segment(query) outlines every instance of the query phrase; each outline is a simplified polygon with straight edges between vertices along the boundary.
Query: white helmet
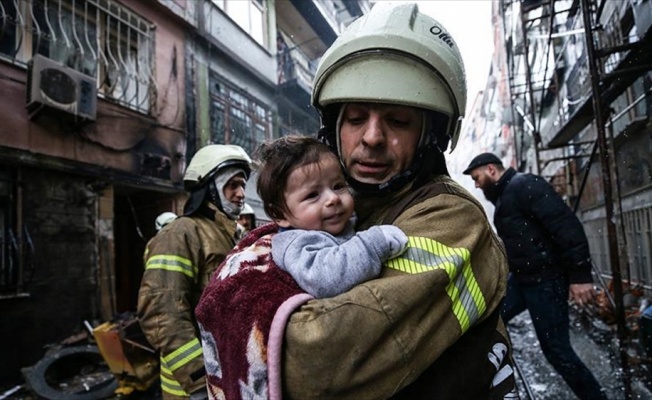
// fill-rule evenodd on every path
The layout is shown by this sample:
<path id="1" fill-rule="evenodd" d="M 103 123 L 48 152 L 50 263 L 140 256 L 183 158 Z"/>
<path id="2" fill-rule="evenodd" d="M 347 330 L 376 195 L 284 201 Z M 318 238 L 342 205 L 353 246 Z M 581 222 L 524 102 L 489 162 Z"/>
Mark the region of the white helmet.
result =
<path id="1" fill-rule="evenodd" d="M 351 102 L 372 102 L 396 104 L 424 109 L 445 115 L 449 119 L 444 132 L 450 139 L 451 151 L 456 147 L 467 99 L 466 81 L 462 57 L 452 37 L 440 23 L 419 11 L 415 3 L 389 3 L 377 2 L 369 12 L 352 23 L 338 38 L 322 57 L 315 76 L 312 95 L 312 104 L 320 111 L 323 125 L 334 124 L 336 119 L 327 109 L 329 105 Z M 335 129 L 321 131 L 319 135 L 333 146 Z"/>
<path id="2" fill-rule="evenodd" d="M 251 170 L 251 159 L 241 147 L 236 145 L 228 145 L 214 144 L 203 147 L 196 152 L 189 164 L 184 175 L 184 184 L 187 190 L 191 190 L 204 184 L 212 178 L 218 170 L 230 166 L 238 167 L 244 170 L 246 175 L 247 180 Z"/>
<path id="3" fill-rule="evenodd" d="M 155 223 L 155 227 L 157 232 L 159 231 L 168 224 L 177 218 L 176 214 L 172 212 L 163 212 L 156 218 Z"/>
<path id="4" fill-rule="evenodd" d="M 249 204 L 245 203 L 241 212 L 240 215 L 255 215 L 255 213 L 253 209 Z"/>

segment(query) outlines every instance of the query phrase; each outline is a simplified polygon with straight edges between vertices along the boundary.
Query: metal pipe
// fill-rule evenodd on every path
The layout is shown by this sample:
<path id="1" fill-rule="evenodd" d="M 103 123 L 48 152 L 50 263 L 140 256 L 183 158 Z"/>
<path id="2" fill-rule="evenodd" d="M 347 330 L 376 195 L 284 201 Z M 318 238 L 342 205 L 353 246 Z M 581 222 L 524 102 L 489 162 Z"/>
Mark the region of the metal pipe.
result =
<path id="1" fill-rule="evenodd" d="M 544 167 L 548 165 L 550 163 L 554 161 L 565 161 L 571 159 L 578 159 L 583 158 L 588 156 L 585 154 L 580 154 L 578 155 L 572 155 L 560 157 L 556 157 L 548 159 L 545 160 L 543 164 L 544 164 Z"/>
<path id="2" fill-rule="evenodd" d="M 620 267 L 620 261 L 618 252 L 617 233 L 614 218 L 613 190 L 611 178 L 610 163 L 610 158 L 605 130 L 605 123 L 600 93 L 600 78 L 593 35 L 593 24 L 590 13 L 590 0 L 580 0 L 582 9 L 582 15 L 586 32 L 586 42 L 592 92 L 592 100 L 597 131 L 597 142 L 599 147 L 603 185 L 605 196 L 604 201 L 610 260 L 614 286 L 614 292 L 616 307 L 617 332 L 621 366 L 623 370 L 624 391 L 627 399 L 632 399 L 631 379 L 628 364 L 628 357 L 625 346 L 625 341 L 627 336 L 623 303 L 622 281 Z"/>
<path id="3" fill-rule="evenodd" d="M 617 114 L 610 119 L 611 120 L 606 123 L 610 126 L 614 123 L 612 122 L 619 119 L 629 111 L 637 105 L 648 96 L 652 94 L 652 88 L 645 93 L 639 96 L 635 101 L 631 103 L 622 110 Z"/>
<path id="4" fill-rule="evenodd" d="M 582 179 L 576 201 L 573 208 L 573 213 L 577 213 L 579 207 L 581 196 L 587 183 L 591 165 L 592 165 L 594 159 L 597 152 L 598 146 L 597 147 L 597 141 L 593 143 L 592 150 L 587 164 L 585 172 Z"/>
<path id="5" fill-rule="evenodd" d="M 529 47 L 526 28 L 526 20 L 522 7 L 521 10 L 521 27 L 523 39 L 523 44 L 524 64 L 526 75 L 527 90 L 530 104 L 529 109 L 530 120 L 534 125 L 537 121 L 534 112 L 535 102 L 532 85 L 530 79 L 532 75 L 529 60 Z M 539 127 L 535 125 L 532 134 L 534 138 L 534 143 L 536 171 L 533 171 L 538 174 L 540 171 L 540 161 L 539 150 L 540 136 L 538 131 Z"/>
<path id="6" fill-rule="evenodd" d="M 536 396 L 534 394 L 531 387 L 528 382 L 524 373 L 515 357 L 512 357 L 512 360 L 515 367 L 520 377 L 526 392 L 527 396 L 530 400 L 536 400 Z"/>

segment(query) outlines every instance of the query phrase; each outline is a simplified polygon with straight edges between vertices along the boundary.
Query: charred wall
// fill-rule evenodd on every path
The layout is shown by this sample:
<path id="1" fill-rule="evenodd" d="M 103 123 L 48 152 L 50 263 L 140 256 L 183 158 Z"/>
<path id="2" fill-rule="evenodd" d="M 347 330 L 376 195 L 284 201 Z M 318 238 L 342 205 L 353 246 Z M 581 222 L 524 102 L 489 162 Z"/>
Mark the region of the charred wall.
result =
<path id="1" fill-rule="evenodd" d="M 97 195 L 91 186 L 81 178 L 49 171 L 24 168 L 22 172 L 21 187 L 22 193 L 24 226 L 33 244 L 33 252 L 28 251 L 25 260 L 25 290 L 30 296 L 26 298 L 2 299 L 0 305 L 2 320 L 0 324 L 0 353 L 4 357 L 0 366 L 0 381 L 15 382 L 20 376 L 20 368 L 34 364 L 45 354 L 44 344 L 54 343 L 82 330 L 84 319 L 92 320 L 97 317 L 98 288 L 96 267 L 98 254 L 96 244 Z"/>

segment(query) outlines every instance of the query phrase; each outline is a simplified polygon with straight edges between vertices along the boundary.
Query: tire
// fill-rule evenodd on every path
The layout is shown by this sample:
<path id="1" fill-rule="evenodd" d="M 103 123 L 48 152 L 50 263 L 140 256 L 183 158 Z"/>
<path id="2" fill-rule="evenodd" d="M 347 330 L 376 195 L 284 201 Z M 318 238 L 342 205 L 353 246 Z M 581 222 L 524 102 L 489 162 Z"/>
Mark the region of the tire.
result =
<path id="1" fill-rule="evenodd" d="M 40 397 L 51 400 L 92 400 L 103 399 L 113 396 L 115 390 L 118 386 L 118 382 L 105 364 L 96 345 L 85 345 L 84 346 L 64 347 L 48 353 L 32 367 L 25 370 L 24 374 L 27 382 L 31 389 Z"/>

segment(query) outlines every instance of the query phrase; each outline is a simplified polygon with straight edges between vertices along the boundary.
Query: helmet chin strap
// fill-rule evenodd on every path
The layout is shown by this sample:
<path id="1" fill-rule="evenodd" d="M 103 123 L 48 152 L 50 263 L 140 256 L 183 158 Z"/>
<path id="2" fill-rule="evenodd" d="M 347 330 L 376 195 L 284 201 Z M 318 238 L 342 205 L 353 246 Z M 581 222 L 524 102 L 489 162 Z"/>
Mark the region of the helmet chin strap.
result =
<path id="1" fill-rule="evenodd" d="M 413 170 L 410 169 L 392 177 L 389 181 L 379 184 L 371 184 L 358 181 L 347 173 L 346 175 L 347 181 L 353 190 L 358 193 L 374 196 L 380 196 L 393 193 L 401 189 L 414 180 L 415 174 Z"/>
<path id="2" fill-rule="evenodd" d="M 209 182 L 208 187 L 208 200 L 227 216 L 228 218 L 233 220 L 237 219 L 240 214 L 243 208 L 231 202 L 223 196 L 222 192 L 218 189 L 214 180 Z"/>

